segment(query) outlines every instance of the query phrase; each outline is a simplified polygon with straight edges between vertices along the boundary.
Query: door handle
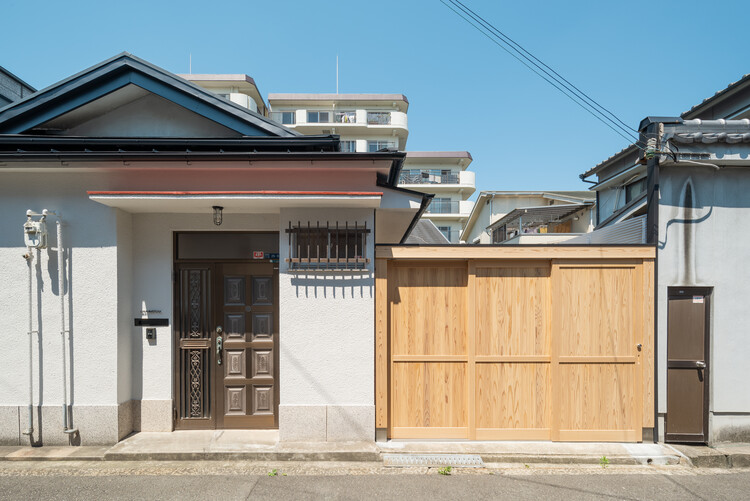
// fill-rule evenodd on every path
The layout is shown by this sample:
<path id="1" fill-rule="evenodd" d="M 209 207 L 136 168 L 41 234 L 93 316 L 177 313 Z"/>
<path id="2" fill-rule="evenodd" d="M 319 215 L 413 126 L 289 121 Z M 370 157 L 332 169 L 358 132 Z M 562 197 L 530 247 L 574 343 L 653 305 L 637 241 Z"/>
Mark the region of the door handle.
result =
<path id="1" fill-rule="evenodd" d="M 220 365 L 222 364 L 223 339 L 221 335 L 224 332 L 221 326 L 216 328 L 217 335 L 216 342 L 216 346 L 217 364 Z"/>
<path id="2" fill-rule="evenodd" d="M 697 361 L 696 363 L 696 367 L 699 369 L 705 369 L 706 367 L 706 363 L 703 361 Z"/>

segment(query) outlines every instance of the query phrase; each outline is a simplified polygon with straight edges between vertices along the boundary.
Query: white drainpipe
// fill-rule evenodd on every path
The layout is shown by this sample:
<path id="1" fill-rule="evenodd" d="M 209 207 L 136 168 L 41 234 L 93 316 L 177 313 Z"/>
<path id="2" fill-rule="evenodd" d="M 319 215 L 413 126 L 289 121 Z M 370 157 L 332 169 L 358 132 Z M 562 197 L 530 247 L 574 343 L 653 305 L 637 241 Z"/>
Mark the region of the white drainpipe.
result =
<path id="1" fill-rule="evenodd" d="M 22 432 L 24 435 L 31 436 L 34 430 L 33 427 L 33 332 L 33 289 L 32 285 L 33 277 L 33 250 L 29 247 L 23 257 L 28 263 L 28 364 L 29 386 L 28 417 L 28 427 Z"/>
<path id="2" fill-rule="evenodd" d="M 62 218 L 60 214 L 44 211 L 48 214 L 57 215 L 57 247 L 56 249 L 58 257 L 58 287 L 60 302 L 60 312 L 61 326 L 60 330 L 62 355 L 62 374 L 63 396 L 62 410 L 63 416 L 63 432 L 67 434 L 74 434 L 79 431 L 74 428 L 69 428 L 69 422 L 67 382 L 67 372 L 66 335 L 69 331 L 66 329 L 65 318 L 65 308 L 66 304 L 65 299 L 64 266 L 65 260 L 62 233 Z"/>

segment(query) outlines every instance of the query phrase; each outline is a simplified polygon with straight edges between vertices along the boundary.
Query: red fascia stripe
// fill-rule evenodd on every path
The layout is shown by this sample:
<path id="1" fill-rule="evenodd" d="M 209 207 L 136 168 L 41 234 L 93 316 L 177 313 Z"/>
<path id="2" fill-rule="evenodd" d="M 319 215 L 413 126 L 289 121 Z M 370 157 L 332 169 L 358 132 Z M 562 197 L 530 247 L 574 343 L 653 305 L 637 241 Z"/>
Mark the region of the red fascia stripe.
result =
<path id="1" fill-rule="evenodd" d="M 311 191 L 87 191 L 88 196 L 142 195 L 147 196 L 151 195 L 160 196 L 200 196 L 223 195 L 291 195 L 314 196 L 382 196 L 384 192 L 357 192 Z"/>

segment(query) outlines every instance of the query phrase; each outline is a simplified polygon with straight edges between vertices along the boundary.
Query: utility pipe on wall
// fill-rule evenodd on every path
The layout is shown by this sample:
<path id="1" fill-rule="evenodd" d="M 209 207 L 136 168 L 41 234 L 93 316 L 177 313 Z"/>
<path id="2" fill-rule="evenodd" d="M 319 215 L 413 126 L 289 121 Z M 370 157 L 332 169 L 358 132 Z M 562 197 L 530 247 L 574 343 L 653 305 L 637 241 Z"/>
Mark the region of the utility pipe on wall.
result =
<path id="1" fill-rule="evenodd" d="M 57 232 L 58 277 L 58 287 L 60 303 L 60 314 L 61 326 L 60 330 L 62 355 L 62 374 L 63 396 L 62 410 L 63 416 L 63 432 L 67 434 L 74 434 L 79 431 L 73 428 L 69 428 L 69 422 L 67 382 L 67 373 L 66 334 L 68 333 L 65 322 L 65 305 L 64 266 L 65 260 L 62 234 L 62 218 L 61 214 L 47 211 L 43 213 L 57 216 L 57 222 L 56 226 Z"/>
<path id="2" fill-rule="evenodd" d="M 32 286 L 33 274 L 33 252 L 31 248 L 27 248 L 27 253 L 23 256 L 28 265 L 28 357 L 29 390 L 28 413 L 28 427 L 22 433 L 30 437 L 33 433 L 33 344 L 33 290 Z M 32 217 L 28 216 L 29 220 Z"/>

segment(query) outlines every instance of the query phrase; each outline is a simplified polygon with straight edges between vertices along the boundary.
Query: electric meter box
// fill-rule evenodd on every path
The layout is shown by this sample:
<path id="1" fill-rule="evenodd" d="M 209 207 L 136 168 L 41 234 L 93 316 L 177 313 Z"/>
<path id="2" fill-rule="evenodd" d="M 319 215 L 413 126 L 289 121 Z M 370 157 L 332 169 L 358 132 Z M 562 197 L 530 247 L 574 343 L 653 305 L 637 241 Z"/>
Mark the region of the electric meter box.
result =
<path id="1" fill-rule="evenodd" d="M 24 240 L 26 248 L 32 248 L 43 249 L 47 247 L 47 232 L 46 223 L 43 221 L 36 221 L 28 220 L 23 224 L 24 232 Z"/>

